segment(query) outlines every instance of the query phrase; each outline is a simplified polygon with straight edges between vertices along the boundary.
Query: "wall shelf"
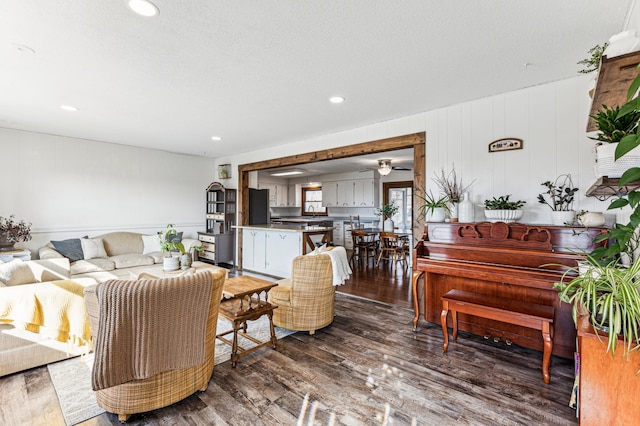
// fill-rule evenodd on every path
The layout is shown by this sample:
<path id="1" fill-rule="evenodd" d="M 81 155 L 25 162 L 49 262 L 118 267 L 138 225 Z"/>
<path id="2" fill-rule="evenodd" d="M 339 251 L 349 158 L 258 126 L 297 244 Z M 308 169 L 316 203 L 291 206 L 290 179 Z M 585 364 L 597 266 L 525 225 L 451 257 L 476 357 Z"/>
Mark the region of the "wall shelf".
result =
<path id="1" fill-rule="evenodd" d="M 596 114 L 603 104 L 608 107 L 621 106 L 626 103 L 627 91 L 631 83 L 638 73 L 636 68 L 640 61 L 640 50 L 623 55 L 610 58 L 603 56 L 599 70 L 590 112 L 589 116 Z M 587 132 L 595 131 L 597 130 L 594 118 L 589 117 L 587 125 Z"/>
<path id="2" fill-rule="evenodd" d="M 586 191 L 586 196 L 591 196 L 601 201 L 604 201 L 612 197 L 620 197 L 625 195 L 634 190 L 640 189 L 640 180 L 634 181 L 621 187 L 619 185 L 620 178 L 609 178 L 605 176 L 598 178 L 594 184 Z"/>

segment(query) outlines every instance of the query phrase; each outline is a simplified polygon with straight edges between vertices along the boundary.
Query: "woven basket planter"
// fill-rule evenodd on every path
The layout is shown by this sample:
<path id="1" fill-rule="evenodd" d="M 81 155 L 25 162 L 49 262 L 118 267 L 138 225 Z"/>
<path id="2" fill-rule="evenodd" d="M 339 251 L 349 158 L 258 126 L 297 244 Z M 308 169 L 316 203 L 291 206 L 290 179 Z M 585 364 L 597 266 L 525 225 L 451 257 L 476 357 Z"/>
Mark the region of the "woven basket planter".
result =
<path id="1" fill-rule="evenodd" d="M 594 169 L 596 177 L 605 176 L 611 178 L 620 178 L 625 171 L 632 167 L 640 167 L 640 147 L 637 147 L 629 152 L 621 158 L 614 162 L 615 151 L 618 144 L 616 143 L 604 143 L 595 146 L 595 160 Z"/>

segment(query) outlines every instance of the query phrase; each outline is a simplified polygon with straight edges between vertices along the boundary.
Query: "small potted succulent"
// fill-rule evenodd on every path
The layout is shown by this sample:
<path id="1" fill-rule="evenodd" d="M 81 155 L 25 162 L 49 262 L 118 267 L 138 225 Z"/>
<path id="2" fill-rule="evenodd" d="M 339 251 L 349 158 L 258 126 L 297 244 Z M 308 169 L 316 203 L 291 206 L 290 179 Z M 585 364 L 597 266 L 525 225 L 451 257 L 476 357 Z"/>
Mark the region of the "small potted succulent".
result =
<path id="1" fill-rule="evenodd" d="M 541 185 L 547 188 L 547 191 L 538 195 L 538 203 L 548 205 L 552 211 L 551 220 L 552 224 L 557 226 L 568 225 L 572 225 L 575 219 L 576 214 L 572 207 L 575 195 L 579 189 L 573 185 L 570 173 L 558 176 L 554 182 L 548 181 L 542 183 Z"/>
<path id="2" fill-rule="evenodd" d="M 492 222 L 496 222 L 500 221 L 505 222 L 513 222 L 519 220 L 523 214 L 522 208 L 526 202 L 521 200 L 515 201 L 510 201 L 510 194 L 497 197 L 494 197 L 490 200 L 484 200 L 485 215 L 488 220 Z"/>
<path id="3" fill-rule="evenodd" d="M 19 242 L 31 240 L 31 223 L 27 223 L 22 220 L 16 222 L 15 215 L 11 215 L 7 218 L 0 216 L 0 252 L 15 250 L 14 245 Z"/>

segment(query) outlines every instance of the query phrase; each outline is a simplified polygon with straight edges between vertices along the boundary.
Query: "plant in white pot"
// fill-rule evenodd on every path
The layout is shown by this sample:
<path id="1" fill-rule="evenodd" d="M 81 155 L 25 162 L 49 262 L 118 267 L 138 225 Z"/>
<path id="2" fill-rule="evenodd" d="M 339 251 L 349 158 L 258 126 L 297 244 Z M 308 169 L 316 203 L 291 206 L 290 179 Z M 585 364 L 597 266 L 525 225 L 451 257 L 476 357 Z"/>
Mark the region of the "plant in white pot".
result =
<path id="1" fill-rule="evenodd" d="M 526 202 L 521 200 L 515 201 L 510 201 L 509 199 L 511 195 L 503 195 L 505 196 L 494 197 L 490 200 L 484 200 L 485 216 L 490 222 L 496 222 L 500 221 L 505 222 L 514 222 L 522 218 L 523 214 L 522 208 Z"/>
<path id="2" fill-rule="evenodd" d="M 180 267 L 180 256 L 173 256 L 173 253 L 178 252 L 181 254 L 185 254 L 185 248 L 181 241 L 181 235 L 177 232 L 172 224 L 168 224 L 165 232 L 158 232 L 161 250 L 164 254 L 163 263 L 163 271 L 177 271 Z"/>
<path id="3" fill-rule="evenodd" d="M 572 179 L 570 174 L 564 174 L 557 177 L 555 181 L 544 181 L 541 185 L 547 188 L 547 191 L 538 195 L 538 203 L 547 205 L 552 209 L 551 217 L 551 223 L 558 226 L 567 225 L 572 225 L 575 219 L 576 214 L 572 207 L 578 188 L 574 186 Z"/>
<path id="4" fill-rule="evenodd" d="M 382 217 L 383 223 L 383 227 L 382 225 L 383 232 L 393 232 L 395 225 L 392 217 L 398 212 L 399 208 L 394 202 L 382 205 L 380 208 L 376 209 L 375 214 Z"/>
<path id="5" fill-rule="evenodd" d="M 598 141 L 595 147 L 595 176 L 606 176 L 610 178 L 620 178 L 628 168 L 640 163 L 640 150 L 637 146 L 626 152 L 625 158 L 617 154 L 619 143 L 629 136 L 636 136 L 640 119 L 640 109 L 630 107 L 626 104 L 622 107 L 610 107 L 603 105 L 592 117 L 598 130 L 597 136 L 589 138 Z"/>
<path id="6" fill-rule="evenodd" d="M 415 195 L 424 202 L 419 207 L 419 214 L 424 214 L 426 222 L 444 222 L 449 211 L 449 201 L 448 197 L 444 196 L 436 198 L 431 191 L 427 192 L 424 190 L 416 191 Z"/>
<path id="7" fill-rule="evenodd" d="M 458 219 L 458 205 L 462 200 L 463 196 L 475 180 L 465 186 L 462 181 L 462 178 L 458 179 L 454 165 L 452 165 L 451 171 L 447 173 L 444 168 L 442 168 L 439 175 L 437 173 L 432 179 L 438 187 L 441 193 L 447 197 L 449 201 L 449 215 L 452 222 L 456 222 Z"/>

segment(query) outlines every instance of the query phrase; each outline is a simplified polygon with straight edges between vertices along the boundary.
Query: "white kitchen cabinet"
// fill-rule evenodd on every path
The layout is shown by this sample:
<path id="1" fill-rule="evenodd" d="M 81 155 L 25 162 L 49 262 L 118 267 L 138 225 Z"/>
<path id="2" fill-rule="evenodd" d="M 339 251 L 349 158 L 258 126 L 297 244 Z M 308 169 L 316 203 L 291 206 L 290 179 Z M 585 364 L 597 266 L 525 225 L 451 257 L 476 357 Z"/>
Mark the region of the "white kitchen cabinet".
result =
<path id="1" fill-rule="evenodd" d="M 290 276 L 292 260 L 302 252 L 302 234 L 297 232 L 290 232 L 250 229 L 243 229 L 243 238 L 242 267 L 245 269 L 278 277 L 288 278 Z"/>
<path id="2" fill-rule="evenodd" d="M 338 182 L 322 182 L 322 203 L 324 207 L 338 207 Z"/>
<path id="3" fill-rule="evenodd" d="M 283 184 L 269 183 L 262 183 L 258 185 L 259 189 L 269 189 L 269 203 L 270 207 L 286 207 L 288 204 L 288 185 Z"/>
<path id="4" fill-rule="evenodd" d="M 287 205 L 290 207 L 301 207 L 301 194 L 302 190 L 301 188 L 301 184 L 293 184 L 288 186 L 287 190 L 288 196 Z"/>
<path id="5" fill-rule="evenodd" d="M 341 181 L 337 182 L 337 206 L 342 207 L 351 207 L 355 206 L 354 201 L 355 181 L 349 180 L 347 181 Z"/>
<path id="6" fill-rule="evenodd" d="M 323 205 L 326 207 L 378 207 L 378 180 L 374 179 L 359 179 L 357 180 L 349 180 L 331 181 L 323 182 L 322 186 L 323 190 Z"/>
<path id="7" fill-rule="evenodd" d="M 374 180 L 355 180 L 354 183 L 354 207 L 378 207 L 378 199 L 377 182 Z"/>

